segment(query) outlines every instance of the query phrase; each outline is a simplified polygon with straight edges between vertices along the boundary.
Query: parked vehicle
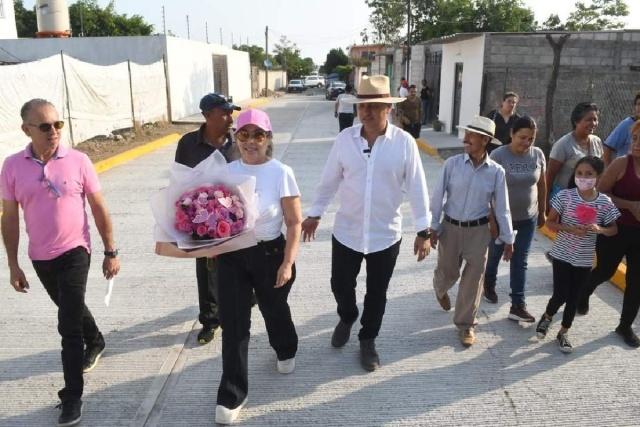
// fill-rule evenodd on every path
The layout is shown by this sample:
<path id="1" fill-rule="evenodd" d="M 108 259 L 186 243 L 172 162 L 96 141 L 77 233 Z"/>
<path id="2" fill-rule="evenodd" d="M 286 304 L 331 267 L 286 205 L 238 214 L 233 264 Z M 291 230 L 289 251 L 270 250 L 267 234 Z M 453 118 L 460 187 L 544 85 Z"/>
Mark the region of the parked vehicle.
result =
<path id="1" fill-rule="evenodd" d="M 326 89 L 325 98 L 328 100 L 334 100 L 341 94 L 345 92 L 346 84 L 340 81 L 334 81 L 329 84 Z"/>
<path id="2" fill-rule="evenodd" d="M 305 90 L 306 88 L 302 80 L 296 79 L 292 79 L 294 80 L 290 80 L 287 86 L 287 91 L 288 93 L 297 92 L 301 92 Z"/>
<path id="3" fill-rule="evenodd" d="M 319 76 L 315 75 L 316 76 L 307 76 L 305 79 L 304 84 L 306 87 L 310 87 L 321 88 L 325 85 L 324 77 Z"/>

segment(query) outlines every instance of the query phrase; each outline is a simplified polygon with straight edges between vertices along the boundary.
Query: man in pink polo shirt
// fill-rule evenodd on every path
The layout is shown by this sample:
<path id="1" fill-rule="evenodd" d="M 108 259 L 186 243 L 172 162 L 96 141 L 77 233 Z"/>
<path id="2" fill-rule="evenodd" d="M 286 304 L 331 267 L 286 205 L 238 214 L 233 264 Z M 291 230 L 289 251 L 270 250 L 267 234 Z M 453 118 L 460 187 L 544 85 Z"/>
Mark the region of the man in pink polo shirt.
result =
<path id="1" fill-rule="evenodd" d="M 44 99 L 34 99 L 24 104 L 21 110 L 22 129 L 31 140 L 24 150 L 5 159 L 0 177 L 3 213 L 1 221 L 1 231 L 7 254 L 11 284 L 17 292 L 26 293 L 30 286 L 18 262 L 19 230 L 19 207 L 22 206 L 29 243 L 28 254 L 35 270 L 50 297 L 58 307 L 58 330 L 62 338 L 62 360 L 65 386 L 59 393 L 62 411 L 58 421 L 59 426 L 75 425 L 80 421 L 82 409 L 83 373 L 93 369 L 105 348 L 105 341 L 84 301 L 91 254 L 89 227 L 85 206 L 88 202 L 104 246 L 103 274 L 108 280 L 117 274 L 120 267 L 114 242 L 111 222 L 93 165 L 85 154 L 60 145 L 61 130 L 64 125 L 53 105 Z"/>

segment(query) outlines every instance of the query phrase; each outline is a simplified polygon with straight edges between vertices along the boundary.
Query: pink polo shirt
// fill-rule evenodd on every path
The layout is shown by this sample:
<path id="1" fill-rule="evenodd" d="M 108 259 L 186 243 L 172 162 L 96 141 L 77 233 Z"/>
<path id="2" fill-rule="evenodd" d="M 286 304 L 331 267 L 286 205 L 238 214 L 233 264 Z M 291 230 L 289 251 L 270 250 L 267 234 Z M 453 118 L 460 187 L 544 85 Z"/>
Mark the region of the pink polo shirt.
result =
<path id="1" fill-rule="evenodd" d="M 86 195 L 100 191 L 100 186 L 96 172 L 89 158 L 83 153 L 60 145 L 55 155 L 45 164 L 34 158 L 30 143 L 24 150 L 5 159 L 0 177 L 0 188 L 3 200 L 17 201 L 22 207 L 29 241 L 28 253 L 31 260 L 51 260 L 76 247 L 83 246 L 90 252 L 90 238 L 88 220 L 86 210 Z"/>

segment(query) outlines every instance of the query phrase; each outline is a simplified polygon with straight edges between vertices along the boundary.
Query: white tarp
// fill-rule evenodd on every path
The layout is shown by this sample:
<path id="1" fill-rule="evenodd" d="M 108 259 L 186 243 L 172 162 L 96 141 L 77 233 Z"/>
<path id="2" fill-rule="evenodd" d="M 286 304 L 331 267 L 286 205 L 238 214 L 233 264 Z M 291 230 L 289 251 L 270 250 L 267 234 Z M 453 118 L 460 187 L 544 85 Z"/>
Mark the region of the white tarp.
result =
<path id="1" fill-rule="evenodd" d="M 108 66 L 99 66 L 83 62 L 65 55 L 66 85 L 68 89 L 68 105 L 61 55 L 56 55 L 42 60 L 16 65 L 0 66 L 0 163 L 9 155 L 23 148 L 28 139 L 21 130 L 20 109 L 25 102 L 34 98 L 41 98 L 51 101 L 56 107 L 61 117 L 66 123 L 63 134 L 63 141 L 70 144 L 70 126 L 73 131 L 73 142 L 76 144 L 98 135 L 108 135 L 114 130 L 133 127 L 132 106 L 132 90 L 135 120 L 142 123 L 167 119 L 166 83 L 163 62 L 146 65 L 131 64 L 131 85 L 129 78 L 129 70 L 126 62 Z"/>

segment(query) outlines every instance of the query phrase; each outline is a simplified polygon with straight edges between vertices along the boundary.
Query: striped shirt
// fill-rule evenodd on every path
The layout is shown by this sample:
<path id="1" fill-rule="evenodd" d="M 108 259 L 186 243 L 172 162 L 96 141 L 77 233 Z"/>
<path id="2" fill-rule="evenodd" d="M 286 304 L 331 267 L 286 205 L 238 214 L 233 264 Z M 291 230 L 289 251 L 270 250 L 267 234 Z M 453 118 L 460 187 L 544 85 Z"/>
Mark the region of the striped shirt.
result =
<path id="1" fill-rule="evenodd" d="M 584 200 L 579 194 L 577 188 L 561 190 L 551 201 L 551 207 L 559 213 L 561 224 L 571 226 L 594 224 L 601 226 L 607 226 L 611 224 L 621 215 L 609 197 L 601 193 L 592 201 Z M 565 231 L 559 231 L 554 242 L 550 255 L 554 258 L 568 263 L 576 267 L 591 267 L 594 259 L 597 233 L 589 232 L 584 236 L 578 236 Z"/>

